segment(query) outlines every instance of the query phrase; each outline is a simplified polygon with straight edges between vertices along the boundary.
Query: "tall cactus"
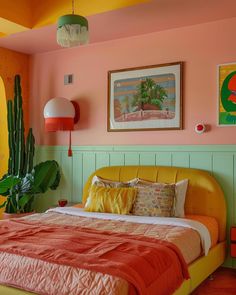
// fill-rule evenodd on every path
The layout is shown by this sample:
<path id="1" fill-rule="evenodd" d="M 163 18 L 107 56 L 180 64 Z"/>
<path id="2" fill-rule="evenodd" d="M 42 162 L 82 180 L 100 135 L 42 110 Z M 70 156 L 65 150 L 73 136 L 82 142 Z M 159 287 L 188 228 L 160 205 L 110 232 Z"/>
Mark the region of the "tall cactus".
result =
<path id="1" fill-rule="evenodd" d="M 8 174 L 16 175 L 22 177 L 31 172 L 33 168 L 34 146 L 35 140 L 32 132 L 32 128 L 30 128 L 28 133 L 26 145 L 25 143 L 24 128 L 24 123 L 22 103 L 21 89 L 20 80 L 20 76 L 16 74 L 14 82 L 14 107 L 13 103 L 10 99 L 7 104 L 8 108 L 8 127 L 9 149 L 9 157 Z"/>
<path id="2" fill-rule="evenodd" d="M 33 135 L 32 128 L 30 128 L 25 143 L 23 112 L 20 80 L 20 76 L 16 74 L 14 84 L 14 101 L 9 100 L 7 104 L 8 133 L 9 151 L 9 163 L 8 174 L 4 175 L 0 181 L 0 192 L 2 196 L 6 196 L 7 200 L 0 204 L 0 208 L 5 207 L 5 212 L 10 213 L 23 213 L 32 211 L 32 203 L 36 194 L 40 194 L 45 192 L 49 189 L 56 189 L 60 181 L 60 171 L 58 163 L 53 160 L 43 162 L 33 167 L 33 162 L 35 147 L 35 140 Z"/>
<path id="3" fill-rule="evenodd" d="M 22 106 L 22 98 L 21 93 L 20 76 L 16 74 L 15 79 L 14 89 L 15 93 L 14 101 L 15 113 L 15 149 L 16 153 L 15 162 L 15 166 L 16 170 L 15 171 L 15 175 L 22 176 L 23 176 L 23 167 L 25 152 L 25 148 L 24 127 L 23 111 Z"/>
<path id="4" fill-rule="evenodd" d="M 14 101 L 8 99 L 7 106 L 8 132 L 9 155 L 8 166 L 8 175 L 13 175 L 18 177 L 23 178 L 32 171 L 33 167 L 34 149 L 35 140 L 32 131 L 30 127 L 27 138 L 27 142 L 25 144 L 24 127 L 24 123 L 22 103 L 21 87 L 20 80 L 20 76 L 16 74 L 14 81 Z M 6 212 L 10 213 L 11 212 L 19 211 L 19 201 L 22 197 L 21 193 L 15 193 L 12 193 L 12 197 L 7 200 L 6 208 Z"/>
<path id="5" fill-rule="evenodd" d="M 8 174 L 14 174 L 15 166 L 15 137 L 14 130 L 15 130 L 13 114 L 13 104 L 11 100 L 8 100 L 7 105 L 7 112 L 8 130 L 8 137 L 9 151 L 8 170 Z"/>
<path id="6" fill-rule="evenodd" d="M 25 159 L 24 174 L 27 174 L 31 172 L 33 168 L 33 162 L 35 147 L 34 148 L 35 142 L 35 140 L 33 135 L 32 128 L 30 128 L 28 134 L 26 142 Z"/>

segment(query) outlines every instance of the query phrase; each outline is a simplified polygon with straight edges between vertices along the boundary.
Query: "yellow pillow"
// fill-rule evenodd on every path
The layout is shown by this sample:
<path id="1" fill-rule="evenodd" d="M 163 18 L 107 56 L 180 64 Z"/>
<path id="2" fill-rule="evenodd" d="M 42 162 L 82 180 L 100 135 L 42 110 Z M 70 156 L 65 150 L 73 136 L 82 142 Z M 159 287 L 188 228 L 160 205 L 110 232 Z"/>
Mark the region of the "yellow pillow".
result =
<path id="1" fill-rule="evenodd" d="M 117 214 L 129 214 L 132 209 L 134 202 L 135 202 L 137 190 L 134 188 L 129 188 L 117 187 L 119 188 L 100 187 L 93 184 L 90 189 L 88 198 L 85 205 L 85 211 L 94 212 L 114 213 Z"/>

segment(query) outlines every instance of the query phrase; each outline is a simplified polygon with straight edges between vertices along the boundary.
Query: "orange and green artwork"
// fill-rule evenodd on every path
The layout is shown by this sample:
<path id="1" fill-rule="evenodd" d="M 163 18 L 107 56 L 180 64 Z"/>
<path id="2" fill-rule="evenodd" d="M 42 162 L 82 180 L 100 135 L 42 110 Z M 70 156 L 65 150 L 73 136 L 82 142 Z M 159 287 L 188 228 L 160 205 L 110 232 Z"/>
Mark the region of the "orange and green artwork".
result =
<path id="1" fill-rule="evenodd" d="M 231 125 L 236 125 L 236 63 L 230 63 L 232 64 L 227 64 L 219 65 L 219 90 L 218 88 L 219 94 L 219 125 L 226 125 L 224 126 Z"/>

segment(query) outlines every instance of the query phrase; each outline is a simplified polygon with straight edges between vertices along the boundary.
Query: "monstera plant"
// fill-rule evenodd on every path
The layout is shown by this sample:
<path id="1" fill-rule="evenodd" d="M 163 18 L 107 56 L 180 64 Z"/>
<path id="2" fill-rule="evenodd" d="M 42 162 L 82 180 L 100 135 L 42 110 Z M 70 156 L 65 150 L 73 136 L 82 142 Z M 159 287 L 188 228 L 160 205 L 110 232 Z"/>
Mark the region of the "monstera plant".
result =
<path id="1" fill-rule="evenodd" d="M 58 186 L 60 181 L 60 171 L 58 163 L 53 160 L 43 162 L 33 166 L 34 161 L 35 141 L 31 127 L 29 130 L 25 141 L 21 89 L 20 80 L 20 76 L 16 74 L 14 84 L 14 101 L 8 99 L 7 106 L 8 134 L 9 153 L 8 172 L 0 180 L 0 195 L 7 197 L 0 206 L 0 208 L 5 207 L 5 213 L 25 213 L 33 211 L 32 204 L 36 195 L 44 193 L 49 189 L 55 190 Z"/>

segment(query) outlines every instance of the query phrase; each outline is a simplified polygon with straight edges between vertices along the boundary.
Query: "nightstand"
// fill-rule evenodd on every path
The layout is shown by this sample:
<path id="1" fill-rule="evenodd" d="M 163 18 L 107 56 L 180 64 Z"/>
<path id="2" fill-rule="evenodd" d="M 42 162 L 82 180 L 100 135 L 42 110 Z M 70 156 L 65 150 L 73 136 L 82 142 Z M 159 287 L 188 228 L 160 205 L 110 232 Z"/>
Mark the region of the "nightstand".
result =
<path id="1" fill-rule="evenodd" d="M 231 253 L 231 257 L 236 258 L 236 224 L 235 226 L 231 226 L 230 237 L 230 245 Z"/>

